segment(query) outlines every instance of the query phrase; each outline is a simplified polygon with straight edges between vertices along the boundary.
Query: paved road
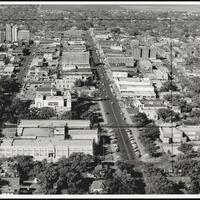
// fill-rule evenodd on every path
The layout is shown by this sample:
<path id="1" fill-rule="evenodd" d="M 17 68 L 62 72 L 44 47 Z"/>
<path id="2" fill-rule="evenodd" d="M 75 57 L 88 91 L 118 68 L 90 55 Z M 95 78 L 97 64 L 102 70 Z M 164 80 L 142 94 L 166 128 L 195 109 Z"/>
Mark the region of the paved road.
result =
<path id="1" fill-rule="evenodd" d="M 30 65 L 33 59 L 32 51 L 33 52 L 35 48 L 35 46 L 34 46 L 30 48 L 31 54 L 28 56 L 24 57 L 25 60 L 23 61 L 23 65 L 21 66 L 20 71 L 17 75 L 17 82 L 21 83 L 21 85 L 24 81 L 25 76 L 27 73 Z"/>
<path id="2" fill-rule="evenodd" d="M 109 87 L 110 82 L 103 65 L 100 65 L 96 67 L 100 80 L 102 84 L 105 84 L 100 87 L 101 98 L 105 98 L 109 99 L 103 101 L 104 110 L 106 110 L 108 123 L 112 124 L 114 126 L 116 125 L 115 131 L 117 135 L 118 141 L 119 146 L 122 159 L 127 160 L 133 160 L 135 159 L 135 155 L 131 144 L 128 136 L 124 129 L 119 126 L 124 126 L 128 123 L 124 120 L 117 100 L 111 91 L 110 86 Z M 95 48 L 92 52 L 95 62 L 97 62 L 96 60 L 98 57 L 97 53 L 96 55 L 96 51 Z M 91 62 L 92 66 L 95 63 Z M 92 43 L 90 39 L 90 44 Z"/>

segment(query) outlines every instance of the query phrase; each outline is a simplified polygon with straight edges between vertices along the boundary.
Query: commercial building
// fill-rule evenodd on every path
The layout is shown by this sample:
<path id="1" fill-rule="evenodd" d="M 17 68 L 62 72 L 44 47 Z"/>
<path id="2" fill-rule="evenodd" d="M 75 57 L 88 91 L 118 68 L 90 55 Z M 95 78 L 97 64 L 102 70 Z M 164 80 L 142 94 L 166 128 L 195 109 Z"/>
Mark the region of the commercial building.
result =
<path id="1" fill-rule="evenodd" d="M 106 55 L 106 61 L 111 64 L 125 64 L 127 66 L 133 66 L 135 62 L 134 58 L 130 56 L 126 56 L 121 54 L 122 55 Z"/>
<path id="2" fill-rule="evenodd" d="M 89 52 L 70 52 L 72 51 L 68 52 L 64 51 L 62 55 L 62 64 L 71 64 L 76 65 L 81 64 L 85 64 L 89 65 Z"/>
<path id="3" fill-rule="evenodd" d="M 29 41 L 30 39 L 30 31 L 28 30 L 19 30 L 18 33 L 18 40 L 21 41 L 21 40 L 25 41 Z"/>
<path id="4" fill-rule="evenodd" d="M 151 83 L 149 79 L 130 78 L 120 78 L 116 79 L 116 77 L 114 80 L 117 87 L 120 92 L 122 99 L 123 97 L 126 98 L 128 97 L 140 99 L 144 98 L 149 99 L 155 99 L 156 97 L 156 95 L 154 91 L 154 88 Z"/>
<path id="5" fill-rule="evenodd" d="M 190 141 L 200 141 L 200 126 L 194 126 L 190 125 L 188 126 L 181 126 L 173 127 L 173 135 L 172 132 L 172 128 L 170 127 L 164 127 L 164 126 L 159 128 L 160 130 L 160 139 L 161 139 L 163 143 L 173 143 L 171 142 L 178 143 Z"/>

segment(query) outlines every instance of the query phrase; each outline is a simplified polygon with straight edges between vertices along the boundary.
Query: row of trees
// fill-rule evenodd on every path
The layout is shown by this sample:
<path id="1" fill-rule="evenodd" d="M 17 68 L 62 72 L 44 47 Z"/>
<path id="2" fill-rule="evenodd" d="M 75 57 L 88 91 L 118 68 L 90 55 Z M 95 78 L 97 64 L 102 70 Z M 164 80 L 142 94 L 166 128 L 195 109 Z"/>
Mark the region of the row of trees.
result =
<path id="1" fill-rule="evenodd" d="M 176 122 L 180 120 L 180 118 L 179 113 L 172 111 L 174 110 L 162 108 L 160 110 L 159 108 L 157 112 L 158 116 L 158 119 L 161 119 L 165 122 L 172 122 L 170 121 Z"/>
<path id="2" fill-rule="evenodd" d="M 90 76 L 85 80 L 77 79 L 74 84 L 75 86 L 75 87 L 90 86 L 95 86 L 96 84 L 92 77 Z"/>
<path id="3" fill-rule="evenodd" d="M 159 129 L 155 124 L 151 123 L 151 124 L 146 125 L 140 133 L 139 138 L 144 146 L 145 147 L 145 151 L 149 153 L 150 156 L 155 157 L 159 156 L 159 153 L 156 151 L 160 148 L 155 144 L 155 141 L 159 139 L 159 135 L 160 135 Z"/>
<path id="4" fill-rule="evenodd" d="M 19 175 L 22 181 L 34 178 L 37 178 L 40 186 L 35 192 L 37 194 L 59 194 L 63 193 L 70 194 L 84 194 L 88 192 L 90 184 L 91 184 L 91 180 L 85 179 L 82 173 L 87 172 L 89 173 L 93 171 L 97 163 L 94 160 L 93 156 L 82 153 L 75 153 L 71 154 L 69 158 L 64 157 L 60 159 L 55 163 L 49 163 L 46 159 L 42 161 L 34 161 L 31 156 L 18 156 L 7 159 L 10 160 L 17 161 L 14 167 L 19 173 Z"/>

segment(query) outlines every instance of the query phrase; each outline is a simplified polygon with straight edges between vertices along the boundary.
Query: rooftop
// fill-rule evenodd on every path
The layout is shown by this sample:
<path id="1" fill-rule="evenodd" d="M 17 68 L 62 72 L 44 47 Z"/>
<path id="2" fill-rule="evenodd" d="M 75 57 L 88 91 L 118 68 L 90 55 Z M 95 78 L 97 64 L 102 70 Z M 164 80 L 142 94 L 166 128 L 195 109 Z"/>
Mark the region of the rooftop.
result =
<path id="1" fill-rule="evenodd" d="M 72 127 L 82 127 L 89 128 L 90 124 L 90 120 L 20 120 L 20 123 L 18 124 L 18 128 L 30 127 L 34 128 L 35 127 L 42 127 L 40 128 L 49 127 L 64 127 L 67 123 L 69 128 Z"/>
<path id="2" fill-rule="evenodd" d="M 2 147 L 7 146 L 20 146 L 18 147 L 25 146 L 43 146 L 43 147 L 47 146 L 50 148 L 54 148 L 54 146 L 76 146 L 78 147 L 83 146 L 87 146 L 87 145 L 91 146 L 92 140 L 90 139 L 66 139 L 65 141 L 63 136 L 56 136 L 54 137 L 36 137 L 36 139 L 27 139 L 22 138 L 8 139 L 4 139 L 2 143 L 1 144 Z"/>

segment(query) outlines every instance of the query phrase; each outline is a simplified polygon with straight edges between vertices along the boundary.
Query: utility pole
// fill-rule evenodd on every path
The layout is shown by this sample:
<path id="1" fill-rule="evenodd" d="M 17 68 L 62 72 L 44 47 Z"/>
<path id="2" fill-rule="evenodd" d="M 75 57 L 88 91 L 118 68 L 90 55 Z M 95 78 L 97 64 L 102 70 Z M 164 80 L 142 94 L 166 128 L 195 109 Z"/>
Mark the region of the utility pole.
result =
<path id="1" fill-rule="evenodd" d="M 171 103 L 170 101 L 171 105 L 171 141 L 172 139 L 171 144 L 171 159 L 172 175 L 174 172 L 174 168 L 173 170 L 174 164 L 173 165 L 174 161 L 173 156 L 174 158 L 173 151 L 173 98 L 172 100 L 173 96 L 172 86 L 173 82 L 173 54 L 172 52 L 173 48 L 172 33 L 172 20 L 170 15 L 169 21 L 170 25 L 169 23 L 170 27 L 170 63 L 171 69 L 170 71 L 171 75 L 170 79 L 171 83 L 170 82 L 171 86 Z"/>

